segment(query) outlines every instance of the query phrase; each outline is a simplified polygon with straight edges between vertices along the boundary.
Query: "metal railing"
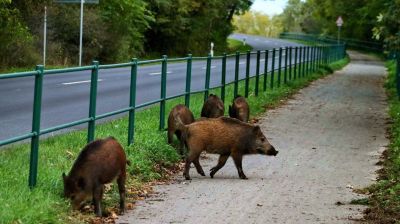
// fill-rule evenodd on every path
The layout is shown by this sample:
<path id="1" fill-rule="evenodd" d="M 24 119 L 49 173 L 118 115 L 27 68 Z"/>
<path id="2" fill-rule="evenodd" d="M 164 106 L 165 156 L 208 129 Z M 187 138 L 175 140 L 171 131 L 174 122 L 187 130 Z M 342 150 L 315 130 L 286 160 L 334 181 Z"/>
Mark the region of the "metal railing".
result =
<path id="1" fill-rule="evenodd" d="M 357 50 L 362 50 L 366 51 L 379 53 L 383 53 L 384 49 L 383 43 L 379 42 L 365 41 L 348 38 L 341 38 L 340 43 L 344 44 L 349 48 Z M 302 41 L 311 42 L 317 44 L 337 44 L 338 40 L 335 38 L 327 36 L 321 36 L 309 34 L 301 33 L 295 33 L 285 32 L 280 34 L 280 38 L 287 39 L 304 40 Z"/>
<path id="2" fill-rule="evenodd" d="M 250 79 L 255 78 L 254 95 L 258 96 L 261 84 L 263 91 L 267 91 L 267 78 L 271 79 L 269 88 L 273 89 L 293 80 L 304 77 L 330 63 L 345 57 L 345 45 L 325 45 L 321 46 L 307 46 L 291 47 L 269 50 L 234 54 L 211 57 L 193 57 L 189 53 L 188 57 L 168 59 L 166 55 L 160 59 L 141 61 L 135 58 L 126 63 L 116 64 L 100 65 L 98 61 L 93 61 L 92 65 L 88 66 L 59 69 L 45 70 L 43 65 L 38 65 L 34 71 L 4 74 L 0 75 L 0 80 L 34 76 L 34 87 L 32 123 L 31 132 L 0 141 L 0 146 L 6 145 L 27 139 L 31 141 L 29 180 L 29 185 L 32 189 L 36 184 L 37 176 L 39 142 L 40 136 L 49 133 L 86 123 L 88 124 L 87 133 L 87 142 L 93 141 L 95 137 L 96 120 L 128 112 L 128 144 L 133 144 L 135 133 L 135 114 L 136 110 L 150 105 L 159 104 L 160 109 L 159 120 L 159 129 L 164 130 L 165 125 L 166 101 L 178 97 L 184 97 L 186 106 L 190 107 L 190 95 L 204 92 L 204 101 L 208 97 L 210 89 L 220 88 L 222 101 L 225 100 L 226 85 L 233 84 L 235 98 L 238 94 L 239 82 L 245 80 L 245 97 L 249 96 Z M 44 129 L 40 128 L 41 120 L 43 80 L 46 76 L 68 73 L 78 71 L 91 71 L 89 108 L 88 117 L 71 122 Z M 130 67 L 129 106 L 121 109 L 103 114 L 96 114 L 97 88 L 99 70 L 106 69 L 120 68 L 123 67 Z M 138 71 L 138 65 L 161 63 L 161 85 L 160 98 L 137 105 L 136 100 L 136 95 Z M 186 61 L 186 85 L 183 93 L 167 97 L 166 93 L 167 85 L 167 69 L 168 63 L 167 62 Z M 206 62 L 204 89 L 197 91 L 191 91 L 192 65 L 193 60 Z M 214 60 L 221 60 L 221 85 L 210 87 L 211 65 Z M 226 83 L 227 59 L 233 60 L 235 68 L 234 73 L 234 80 Z M 245 78 L 239 79 L 240 65 L 239 61 L 241 56 L 246 56 Z M 250 75 L 251 55 L 255 55 L 256 74 Z M 260 75 L 260 69 L 263 65 L 265 71 Z M 264 65 L 261 64 L 261 56 L 264 56 Z M 263 75 L 264 80 L 260 80 Z"/>

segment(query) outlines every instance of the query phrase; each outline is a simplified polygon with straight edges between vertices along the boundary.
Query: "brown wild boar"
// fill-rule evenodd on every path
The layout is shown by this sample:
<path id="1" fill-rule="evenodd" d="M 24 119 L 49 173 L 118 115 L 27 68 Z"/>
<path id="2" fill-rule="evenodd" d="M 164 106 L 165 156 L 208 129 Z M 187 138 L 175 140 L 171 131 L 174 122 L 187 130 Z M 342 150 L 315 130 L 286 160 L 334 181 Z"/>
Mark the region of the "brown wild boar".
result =
<path id="1" fill-rule="evenodd" d="M 201 113 L 201 117 L 211 118 L 215 118 L 220 117 L 224 115 L 224 105 L 221 99 L 217 96 L 213 94 L 210 94 L 206 101 L 204 103 Z"/>
<path id="2" fill-rule="evenodd" d="M 177 128 L 182 131 L 182 135 L 188 150 L 185 167 L 183 175 L 187 180 L 191 179 L 189 175 L 190 164 L 193 162 L 197 171 L 200 175 L 205 176 L 204 172 L 199 162 L 199 158 L 202 151 L 205 151 L 209 153 L 220 154 L 219 160 L 217 165 L 210 169 L 210 175 L 212 179 L 216 172 L 224 166 L 230 155 L 233 159 L 241 179 L 247 179 L 242 169 L 242 159 L 244 155 L 253 154 L 271 155 L 275 157 L 278 153 L 272 145 L 268 141 L 262 132 L 259 126 L 256 126 L 239 121 L 240 120 L 224 117 L 201 120 L 188 125 L 184 125 L 177 116 L 176 121 Z"/>
<path id="3" fill-rule="evenodd" d="M 95 209 L 95 213 L 98 217 L 102 215 L 101 202 L 104 189 L 104 184 L 112 182 L 116 177 L 117 180 L 120 198 L 120 213 L 124 213 L 125 209 L 125 191 L 126 169 L 126 164 L 130 162 L 127 161 L 125 153 L 122 147 L 114 137 L 107 137 L 109 138 L 95 140 L 85 146 L 74 163 L 68 176 L 64 173 L 62 174 L 64 185 L 64 196 L 72 200 L 72 206 L 74 210 L 80 209 L 85 200 L 92 198 Z"/>
<path id="4" fill-rule="evenodd" d="M 192 112 L 185 105 L 179 104 L 173 108 L 169 114 L 168 121 L 168 130 L 167 128 L 168 134 L 168 143 L 172 145 L 173 139 L 173 138 L 174 133 L 180 142 L 179 151 L 179 152 L 182 156 L 183 154 L 184 142 L 182 139 L 181 135 L 181 131 L 176 128 L 175 123 L 175 117 L 179 117 L 182 122 L 182 123 L 186 125 L 194 122 L 195 120 Z"/>
<path id="5" fill-rule="evenodd" d="M 239 120 L 247 123 L 249 120 L 250 111 L 249 106 L 245 98 L 239 95 L 233 100 L 232 105 L 229 105 L 229 116 L 233 118 L 235 118 Z"/>

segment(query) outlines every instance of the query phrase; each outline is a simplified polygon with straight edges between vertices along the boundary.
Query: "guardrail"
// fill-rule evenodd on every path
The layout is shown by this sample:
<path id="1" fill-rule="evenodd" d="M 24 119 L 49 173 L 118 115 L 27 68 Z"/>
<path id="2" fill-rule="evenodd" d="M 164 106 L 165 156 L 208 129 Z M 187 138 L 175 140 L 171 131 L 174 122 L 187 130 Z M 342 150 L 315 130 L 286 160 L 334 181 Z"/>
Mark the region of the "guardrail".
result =
<path id="1" fill-rule="evenodd" d="M 301 40 L 314 43 L 317 44 L 337 44 L 338 42 L 339 41 L 335 38 L 326 36 L 321 36 L 309 34 L 301 33 L 295 33 L 285 32 L 280 34 L 280 38 L 285 39 L 290 39 Z M 341 44 L 345 44 L 348 48 L 359 50 L 370 51 L 378 53 L 383 53 L 384 49 L 383 43 L 379 42 L 363 41 L 354 39 L 346 38 L 341 38 L 340 41 Z"/>
<path id="2" fill-rule="evenodd" d="M 116 64 L 100 65 L 98 61 L 93 61 L 92 65 L 88 66 L 59 69 L 45 70 L 43 65 L 38 65 L 34 71 L 5 74 L 0 75 L 0 80 L 31 76 L 35 76 L 34 85 L 32 124 L 31 132 L 0 141 L 0 146 L 6 145 L 30 138 L 31 145 L 30 160 L 29 183 L 30 188 L 36 186 L 38 163 L 39 141 L 41 135 L 86 123 L 88 124 L 87 135 L 87 142 L 93 141 L 95 136 L 96 120 L 127 112 L 129 117 L 128 134 L 128 144 L 133 144 L 135 133 L 135 111 L 140 108 L 156 104 L 160 105 L 159 129 L 164 130 L 165 125 L 166 101 L 175 98 L 184 96 L 186 106 L 190 107 L 190 95 L 196 93 L 204 92 L 204 101 L 208 97 L 210 88 L 221 88 L 221 99 L 225 101 L 225 90 L 226 86 L 233 83 L 234 87 L 234 96 L 238 96 L 238 82 L 245 80 L 245 97 L 249 95 L 250 78 L 255 78 L 254 94 L 258 96 L 262 84 L 263 92 L 267 90 L 267 79 L 270 78 L 270 89 L 278 87 L 297 78 L 301 78 L 326 65 L 345 56 L 345 45 L 325 45 L 321 46 L 310 46 L 290 47 L 254 52 L 240 53 L 211 57 L 193 57 L 189 53 L 188 57 L 168 59 L 166 55 L 160 59 L 141 61 L 135 58 L 126 63 Z M 88 117 L 80 120 L 44 129 L 40 129 L 41 119 L 41 110 L 43 87 L 43 80 L 46 76 L 69 73 L 78 71 L 91 71 L 90 96 Z M 123 67 L 130 67 L 130 75 L 129 106 L 121 109 L 103 114 L 96 114 L 97 87 L 99 70 L 106 69 L 120 68 Z M 161 87 L 159 99 L 136 105 L 136 93 L 138 70 L 138 66 L 151 63 L 161 63 Z M 175 62 L 183 60 L 186 64 L 186 84 L 184 93 L 166 97 L 167 81 L 167 70 L 168 62 Z M 206 60 L 206 65 L 204 89 L 199 91 L 191 91 L 192 64 L 193 60 Z M 211 65 L 214 60 L 221 60 L 222 64 L 221 77 L 221 82 L 219 86 L 210 87 Z M 228 59 L 234 60 L 235 64 L 234 81 L 226 83 L 226 68 Z M 246 69 L 245 78 L 239 79 L 240 62 L 240 56 L 246 56 Z M 256 55 L 256 74 L 250 75 L 250 61 L 252 55 Z M 264 73 L 260 74 L 260 66 L 264 67 Z M 262 66 L 261 62 L 262 55 L 265 61 Z M 260 85 L 260 79 L 262 75 L 264 79 Z"/>

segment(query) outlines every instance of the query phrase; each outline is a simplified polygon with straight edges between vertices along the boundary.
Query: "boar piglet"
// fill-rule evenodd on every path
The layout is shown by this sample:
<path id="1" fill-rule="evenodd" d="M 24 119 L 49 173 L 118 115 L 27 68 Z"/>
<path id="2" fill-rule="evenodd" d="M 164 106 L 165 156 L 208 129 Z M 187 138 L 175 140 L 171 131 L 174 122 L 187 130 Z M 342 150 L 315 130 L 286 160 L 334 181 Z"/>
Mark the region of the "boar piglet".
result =
<path id="1" fill-rule="evenodd" d="M 98 217 L 102 215 L 101 202 L 104 189 L 104 184 L 112 182 L 116 177 L 117 180 L 120 198 L 120 213 L 123 213 L 125 209 L 125 191 L 126 169 L 126 164 L 128 164 L 124 150 L 117 140 L 112 137 L 108 137 L 108 138 L 95 140 L 85 146 L 74 163 L 70 172 L 67 176 L 63 172 L 64 190 L 64 196 L 71 199 L 73 209 L 75 210 L 80 209 L 86 199 L 92 198 L 95 209 L 95 213 Z"/>
<path id="2" fill-rule="evenodd" d="M 239 120 L 247 123 L 249 120 L 250 111 L 249 106 L 245 98 L 239 95 L 234 99 L 233 100 L 232 105 L 229 105 L 229 116 L 233 118 L 235 118 Z"/>
<path id="3" fill-rule="evenodd" d="M 213 94 L 210 94 L 206 101 L 204 103 L 201 113 L 201 117 L 212 118 L 216 118 L 220 117 L 224 115 L 224 105 L 221 99 L 217 96 Z"/>
<path id="4" fill-rule="evenodd" d="M 178 118 L 176 119 L 177 127 L 182 131 L 184 140 L 188 150 L 188 154 L 186 158 L 185 168 L 183 174 L 186 179 L 190 181 L 189 171 L 191 162 L 193 162 L 198 173 L 204 176 L 204 172 L 199 162 L 199 158 L 202 151 L 205 151 L 209 153 L 220 154 L 218 164 L 210 170 L 210 175 L 212 179 L 216 172 L 224 166 L 230 155 L 235 163 L 240 178 L 247 179 L 242 168 L 242 159 L 244 155 L 253 154 L 271 155 L 275 156 L 279 153 L 268 141 L 262 132 L 259 126 L 256 126 L 239 121 L 240 120 L 224 117 L 219 118 L 216 118 L 201 120 L 185 126 Z"/>
<path id="5" fill-rule="evenodd" d="M 179 152 L 182 156 L 183 154 L 184 142 L 181 135 L 181 131 L 176 128 L 175 123 L 175 117 L 179 117 L 179 118 L 182 122 L 182 123 L 186 125 L 194 122 L 195 120 L 192 112 L 185 105 L 179 104 L 173 108 L 169 114 L 168 121 L 168 130 L 167 128 L 168 134 L 168 143 L 172 145 L 173 139 L 173 138 L 174 133 L 180 142 L 179 151 Z"/>

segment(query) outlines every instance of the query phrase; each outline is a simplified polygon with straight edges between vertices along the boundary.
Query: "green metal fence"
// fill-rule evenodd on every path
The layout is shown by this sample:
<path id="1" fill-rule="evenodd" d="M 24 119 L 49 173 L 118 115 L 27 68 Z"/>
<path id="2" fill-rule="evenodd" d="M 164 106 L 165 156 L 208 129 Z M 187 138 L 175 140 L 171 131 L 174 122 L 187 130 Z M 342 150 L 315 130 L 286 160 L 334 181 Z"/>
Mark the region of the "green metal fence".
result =
<path id="1" fill-rule="evenodd" d="M 295 33 L 285 32 L 280 34 L 280 38 L 287 39 L 291 39 L 300 40 L 317 44 L 337 44 L 338 40 L 335 38 L 327 36 L 322 36 L 310 34 L 300 33 Z M 341 43 L 346 45 L 346 47 L 353 49 L 379 53 L 383 53 L 384 49 L 384 47 L 382 43 L 381 42 L 365 41 L 347 38 L 341 38 L 340 41 Z"/>
<path id="2" fill-rule="evenodd" d="M 39 142 L 40 136 L 63 129 L 87 123 L 87 142 L 93 141 L 95 137 L 96 120 L 128 112 L 129 122 L 127 133 L 128 137 L 128 144 L 133 144 L 135 133 L 135 114 L 136 110 L 150 105 L 159 104 L 160 109 L 159 122 L 159 129 L 163 131 L 165 127 L 166 101 L 178 97 L 184 97 L 186 106 L 190 107 L 190 95 L 204 92 L 204 101 L 208 97 L 210 88 L 211 68 L 212 61 L 221 60 L 221 84 L 211 88 L 221 88 L 221 99 L 225 101 L 225 87 L 232 83 L 234 87 L 234 96 L 238 96 L 238 85 L 240 81 L 245 81 L 245 97 L 249 95 L 250 78 L 255 77 L 255 96 L 259 94 L 260 79 L 263 75 L 262 91 L 267 91 L 267 79 L 270 78 L 270 88 L 280 87 L 281 85 L 306 76 L 324 66 L 345 56 L 345 45 L 333 45 L 288 47 L 263 51 L 240 53 L 211 57 L 193 57 L 190 53 L 187 57 L 168 59 L 166 55 L 160 59 L 141 61 L 135 58 L 130 62 L 118 64 L 100 65 L 98 61 L 93 61 L 92 65 L 88 66 L 59 69 L 45 70 L 42 65 L 38 65 L 34 71 L 5 74 L 0 75 L 0 79 L 12 79 L 31 76 L 35 76 L 34 87 L 32 125 L 31 132 L 0 141 L 0 146 L 6 145 L 27 139 L 31 141 L 30 165 L 29 178 L 29 186 L 33 188 L 36 184 L 38 164 Z M 43 79 L 47 76 L 77 71 L 91 71 L 90 96 L 88 117 L 80 120 L 44 129 L 40 129 L 41 119 L 41 109 L 43 86 Z M 129 106 L 121 109 L 103 114 L 96 114 L 97 87 L 99 70 L 106 69 L 120 68 L 129 66 L 130 72 Z M 138 71 L 138 65 L 161 63 L 161 86 L 159 99 L 136 105 L 136 95 Z M 185 92 L 172 96 L 166 97 L 167 81 L 167 70 L 168 62 L 175 62 L 182 61 L 186 62 L 186 81 Z M 192 63 L 194 61 L 206 61 L 206 67 L 204 89 L 199 91 L 191 91 Z M 234 60 L 235 69 L 233 82 L 226 82 L 227 59 Z M 246 56 L 245 78 L 239 80 L 240 65 L 239 61 L 241 56 Z M 256 74 L 250 75 L 251 55 L 255 55 Z M 264 66 L 264 73 L 260 74 L 260 66 Z M 264 54 L 264 65 L 260 63 Z M 276 58 L 279 64 L 276 68 Z"/>

